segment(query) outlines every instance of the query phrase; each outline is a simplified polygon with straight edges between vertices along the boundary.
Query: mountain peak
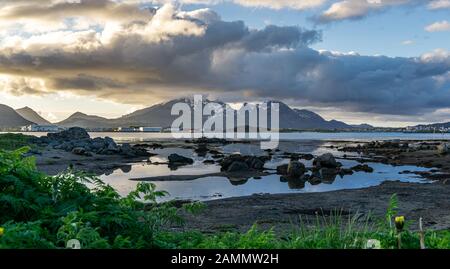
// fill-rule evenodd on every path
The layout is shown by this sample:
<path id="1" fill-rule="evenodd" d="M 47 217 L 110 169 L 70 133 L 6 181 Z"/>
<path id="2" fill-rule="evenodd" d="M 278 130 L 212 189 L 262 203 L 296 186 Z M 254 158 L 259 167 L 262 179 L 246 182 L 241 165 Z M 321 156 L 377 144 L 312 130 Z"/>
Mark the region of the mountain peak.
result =
<path id="1" fill-rule="evenodd" d="M 9 128 L 12 127 L 20 127 L 32 124 L 33 122 L 30 121 L 26 119 L 22 116 L 16 111 L 12 108 L 6 105 L 0 104 L 0 127 L 5 127 Z"/>
<path id="2" fill-rule="evenodd" d="M 41 125 L 47 125 L 51 124 L 49 121 L 44 118 L 31 108 L 27 106 L 24 107 L 16 110 L 17 113 L 25 119 L 36 124 Z"/>
<path id="3" fill-rule="evenodd" d="M 80 112 L 78 112 L 78 111 L 74 113 L 68 118 L 73 117 L 82 117 L 89 116 L 87 114 Z"/>

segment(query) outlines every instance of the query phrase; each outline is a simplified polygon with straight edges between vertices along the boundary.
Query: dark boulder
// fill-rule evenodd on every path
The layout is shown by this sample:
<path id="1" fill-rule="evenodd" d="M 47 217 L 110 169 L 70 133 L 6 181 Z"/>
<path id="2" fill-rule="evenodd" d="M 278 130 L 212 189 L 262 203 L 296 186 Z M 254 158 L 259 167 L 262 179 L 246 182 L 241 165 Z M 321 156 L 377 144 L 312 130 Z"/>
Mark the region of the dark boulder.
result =
<path id="1" fill-rule="evenodd" d="M 104 139 L 99 137 L 92 139 L 91 142 L 90 147 L 91 145 L 92 150 L 97 151 L 104 148 L 106 144 Z"/>
<path id="2" fill-rule="evenodd" d="M 249 170 L 249 166 L 244 162 L 239 161 L 235 161 L 227 168 L 227 172 L 240 172 L 247 171 Z"/>
<path id="3" fill-rule="evenodd" d="M 123 155 L 131 157 L 135 157 L 136 155 L 134 149 L 129 145 L 131 144 L 125 143 L 120 146 L 120 151 L 121 155 Z"/>
<path id="4" fill-rule="evenodd" d="M 265 162 L 260 159 L 261 158 L 254 157 L 250 159 L 247 162 L 249 163 L 249 167 L 250 167 L 257 170 L 262 170 L 264 167 Z"/>
<path id="5" fill-rule="evenodd" d="M 277 166 L 276 170 L 278 175 L 285 175 L 287 174 L 288 164 L 282 164 L 284 165 Z"/>
<path id="6" fill-rule="evenodd" d="M 82 128 L 77 127 L 73 127 L 63 131 L 62 132 L 54 133 L 49 133 L 48 132 L 47 137 L 52 140 L 60 140 L 65 141 L 78 140 L 89 139 L 90 137 L 86 130 Z"/>
<path id="7" fill-rule="evenodd" d="M 338 170 L 331 168 L 324 168 L 320 169 L 320 177 L 323 183 L 332 184 L 330 183 L 334 182 L 338 173 Z"/>
<path id="8" fill-rule="evenodd" d="M 301 177 L 297 178 L 287 177 L 287 182 L 290 189 L 303 189 L 305 187 L 306 179 L 306 178 Z"/>
<path id="9" fill-rule="evenodd" d="M 333 155 L 331 153 L 327 153 L 317 157 L 314 161 L 313 164 L 318 167 L 335 168 L 339 167 L 340 165 L 335 159 Z"/>
<path id="10" fill-rule="evenodd" d="M 311 176 L 308 180 L 308 182 L 312 185 L 317 185 L 321 183 L 322 183 L 322 182 L 320 178 L 315 176 Z"/>
<path id="11" fill-rule="evenodd" d="M 346 175 L 351 175 L 353 174 L 353 170 L 351 169 L 346 168 L 343 168 L 339 169 L 339 175 L 342 177 Z"/>
<path id="12" fill-rule="evenodd" d="M 357 165 L 353 167 L 352 166 L 352 170 L 357 171 L 355 172 L 359 172 L 363 171 L 361 172 L 371 173 L 375 170 L 374 169 L 366 164 L 362 165 L 360 164 L 358 165 Z"/>
<path id="13" fill-rule="evenodd" d="M 220 163 L 222 172 L 223 171 L 229 171 L 229 167 L 234 163 L 237 162 L 244 163 L 247 167 L 247 171 L 248 169 L 255 170 L 262 170 L 264 169 L 264 165 L 268 158 L 267 156 L 259 156 L 261 157 L 253 156 L 243 156 L 238 154 L 234 154 L 226 157 L 222 159 Z"/>
<path id="14" fill-rule="evenodd" d="M 182 165 L 193 164 L 194 162 L 194 160 L 190 158 L 185 157 L 177 154 L 172 154 L 168 156 L 169 163 L 174 164 L 184 164 Z"/>
<path id="15" fill-rule="evenodd" d="M 197 155 L 201 157 L 207 156 L 205 155 L 207 154 L 209 150 L 207 146 L 207 144 L 201 143 L 203 144 L 198 144 L 197 148 L 194 150 Z"/>
<path id="16" fill-rule="evenodd" d="M 315 159 L 313 158 L 315 157 L 311 154 L 303 154 L 302 157 L 302 159 L 309 160 Z"/>
<path id="17" fill-rule="evenodd" d="M 302 176 L 305 173 L 306 169 L 304 164 L 298 161 L 290 161 L 287 168 L 287 175 L 290 177 L 294 178 L 298 178 Z"/>
<path id="18" fill-rule="evenodd" d="M 92 154 L 84 148 L 80 147 L 75 147 L 77 148 L 73 148 L 72 153 L 76 155 L 85 156 L 92 156 Z"/>

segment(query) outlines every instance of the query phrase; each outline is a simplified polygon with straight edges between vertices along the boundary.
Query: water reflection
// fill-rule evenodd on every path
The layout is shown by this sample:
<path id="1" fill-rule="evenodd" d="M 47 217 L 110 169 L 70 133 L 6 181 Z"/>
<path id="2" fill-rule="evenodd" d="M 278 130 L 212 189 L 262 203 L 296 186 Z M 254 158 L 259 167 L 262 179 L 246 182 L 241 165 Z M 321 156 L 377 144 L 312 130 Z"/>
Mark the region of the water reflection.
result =
<path id="1" fill-rule="evenodd" d="M 428 169 L 411 166 L 392 166 L 379 163 L 366 163 L 374 169 L 374 173 L 356 172 L 351 175 L 338 175 L 335 170 L 325 169 L 308 171 L 303 177 L 296 179 L 288 179 L 272 173 L 277 166 L 288 163 L 293 153 L 311 154 L 318 155 L 329 152 L 338 157 L 342 157 L 343 153 L 336 150 L 332 143 L 321 141 L 306 141 L 302 142 L 286 141 L 281 142 L 277 150 L 267 151 L 261 150 L 258 143 L 234 143 L 219 147 L 208 146 L 208 149 L 197 149 L 194 144 L 180 147 L 159 148 L 149 150 L 157 155 L 150 158 L 148 163 L 134 164 L 121 167 L 110 174 L 104 174 L 101 178 L 117 189 L 123 196 L 135 188 L 137 181 L 130 181 L 129 178 L 142 178 L 173 175 L 200 175 L 219 173 L 221 168 L 217 163 L 223 154 L 227 155 L 237 153 L 244 155 L 271 156 L 270 160 L 264 166 L 269 175 L 260 177 L 228 175 L 228 178 L 223 176 L 209 176 L 193 180 L 175 181 L 152 181 L 158 189 L 167 191 L 172 195 L 163 199 L 181 199 L 208 200 L 226 197 L 244 196 L 260 193 L 320 192 L 344 189 L 363 188 L 378 185 L 385 181 L 399 180 L 405 182 L 423 182 L 427 181 L 413 174 L 400 173 L 406 170 L 413 172 L 418 171 L 428 171 Z M 169 167 L 168 162 L 168 156 L 173 153 L 193 159 L 194 164 L 175 167 Z M 358 161 L 339 159 L 345 169 L 357 165 Z M 312 167 L 312 160 L 300 159 L 306 167 Z"/>
<path id="2" fill-rule="evenodd" d="M 428 171 L 428 169 L 411 166 L 392 166 L 379 163 L 366 163 L 374 168 L 374 173 L 356 172 L 351 175 L 338 175 L 325 169 L 317 171 L 308 171 L 303 178 L 295 179 L 287 179 L 275 174 L 259 177 L 228 176 L 229 178 L 221 176 L 213 176 L 184 181 L 152 181 L 158 189 L 168 191 L 171 195 L 161 200 L 178 199 L 209 200 L 227 197 L 243 196 L 261 193 L 268 193 L 321 192 L 345 189 L 363 188 L 378 185 L 385 181 L 398 180 L 404 182 L 417 182 L 424 183 L 428 181 L 411 173 L 406 174 L 401 172 L 408 170 L 412 172 L 419 171 Z M 212 156 L 201 157 L 196 156 L 192 149 L 168 149 L 159 150 L 160 155 L 151 158 L 151 163 L 145 164 L 134 164 L 116 169 L 111 175 L 103 175 L 102 179 L 117 189 L 123 196 L 135 188 L 137 181 L 130 181 L 129 178 L 141 178 L 153 176 L 180 175 L 202 175 L 220 172 L 220 165 L 203 162 Z M 194 159 L 194 164 L 180 167 L 176 170 L 170 170 L 167 164 L 154 164 L 167 162 L 167 157 L 174 150 L 179 154 Z M 280 155 L 275 155 L 265 166 L 268 172 L 274 173 L 272 169 L 281 164 L 288 163 L 289 159 L 284 158 Z M 344 168 L 354 167 L 358 162 L 351 160 L 341 160 Z M 312 161 L 300 160 L 308 167 L 312 166 Z M 313 150 L 320 151 L 318 148 Z"/>

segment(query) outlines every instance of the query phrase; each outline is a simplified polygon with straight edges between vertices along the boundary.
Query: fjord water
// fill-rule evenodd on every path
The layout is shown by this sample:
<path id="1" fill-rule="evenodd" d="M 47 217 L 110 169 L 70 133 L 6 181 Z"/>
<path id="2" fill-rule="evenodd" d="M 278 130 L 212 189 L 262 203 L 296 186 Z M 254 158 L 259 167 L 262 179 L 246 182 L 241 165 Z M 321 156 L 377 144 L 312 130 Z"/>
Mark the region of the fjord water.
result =
<path id="1" fill-rule="evenodd" d="M 394 166 L 378 163 L 369 162 L 368 165 L 375 169 L 373 173 L 358 172 L 343 177 L 337 176 L 324 181 L 317 185 L 312 185 L 308 182 L 297 180 L 284 182 L 279 175 L 271 174 L 258 179 L 252 178 L 230 178 L 215 176 L 210 176 L 193 180 L 161 181 L 147 181 L 155 184 L 159 190 L 169 191 L 170 196 L 161 200 L 179 199 L 198 200 L 209 200 L 222 198 L 244 196 L 256 194 L 263 194 L 319 192 L 347 189 L 365 188 L 378 185 L 385 181 L 396 181 L 422 183 L 431 182 L 413 173 L 420 171 L 428 171 L 429 169 L 412 166 Z M 172 175 L 198 175 L 215 173 L 220 171 L 220 166 L 216 164 L 203 164 L 204 159 L 211 159 L 211 156 L 201 157 L 197 156 L 192 149 L 173 147 L 153 151 L 159 155 L 151 158 L 151 163 L 130 164 L 127 168 L 116 169 L 112 174 L 100 176 L 103 180 L 114 187 L 123 195 L 134 189 L 138 181 L 128 179 L 136 179 L 159 176 Z M 342 157 L 343 153 L 331 148 L 334 143 L 316 140 L 308 140 L 304 141 L 282 141 L 279 147 L 280 151 L 273 156 L 272 160 L 266 163 L 265 168 L 272 172 L 278 165 L 290 162 L 285 157 L 281 156 L 282 152 L 288 152 L 311 153 L 317 156 L 329 151 L 338 158 Z M 226 154 L 239 153 L 245 155 L 263 155 L 267 153 L 260 149 L 257 143 L 246 144 L 240 143 L 233 143 L 220 148 Z M 170 153 L 176 153 L 188 157 L 193 157 L 194 163 L 171 171 L 167 164 L 152 164 L 166 162 Z M 358 164 L 357 161 L 343 159 L 338 159 L 346 169 Z M 301 160 L 308 167 L 312 166 L 312 161 Z M 354 157 L 358 157 L 358 153 L 353 153 Z"/>
<path id="2" fill-rule="evenodd" d="M 450 140 L 450 133 L 414 133 L 392 132 L 292 132 L 288 133 L 280 133 L 280 140 L 314 140 L 337 141 L 365 141 L 388 140 L 394 140 L 398 139 L 403 140 Z M 157 140 L 172 140 L 173 138 L 170 133 L 160 133 L 120 132 L 89 132 L 91 138 L 108 136 L 119 142 L 134 142 L 145 141 L 149 142 Z M 37 136 L 44 136 L 48 134 L 45 132 L 15 132 L 20 133 Z"/>
<path id="3" fill-rule="evenodd" d="M 397 139 L 404 140 L 450 140 L 450 133 L 414 133 L 392 132 L 294 132 L 290 133 L 280 133 L 280 140 L 316 140 L 339 141 L 363 141 L 386 140 L 393 140 Z M 122 133 L 118 132 L 104 133 L 97 133 L 90 133 L 91 137 L 100 137 L 109 136 L 118 141 L 147 141 L 173 139 L 170 133 Z"/>

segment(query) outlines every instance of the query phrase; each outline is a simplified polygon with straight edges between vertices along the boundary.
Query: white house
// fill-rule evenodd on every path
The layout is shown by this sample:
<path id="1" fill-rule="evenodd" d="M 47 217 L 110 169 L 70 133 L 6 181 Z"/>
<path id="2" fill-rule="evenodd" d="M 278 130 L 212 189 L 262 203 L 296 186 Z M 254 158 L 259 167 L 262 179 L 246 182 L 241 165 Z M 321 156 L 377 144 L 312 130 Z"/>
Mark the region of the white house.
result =
<path id="1" fill-rule="evenodd" d="M 23 131 L 38 132 L 57 132 L 61 129 L 56 125 L 40 125 L 34 124 L 32 125 L 26 126 L 22 128 Z"/>

